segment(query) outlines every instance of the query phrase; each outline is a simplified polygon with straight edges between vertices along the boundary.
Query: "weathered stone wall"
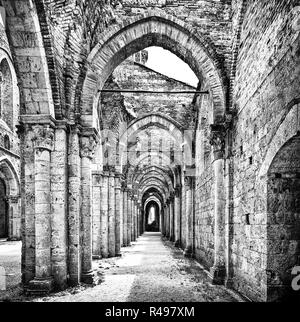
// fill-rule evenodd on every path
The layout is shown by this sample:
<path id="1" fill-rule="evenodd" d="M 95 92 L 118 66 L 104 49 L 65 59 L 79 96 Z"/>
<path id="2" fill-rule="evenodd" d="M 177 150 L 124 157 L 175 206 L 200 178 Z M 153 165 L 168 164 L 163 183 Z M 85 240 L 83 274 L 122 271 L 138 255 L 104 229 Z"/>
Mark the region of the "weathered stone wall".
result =
<path id="1" fill-rule="evenodd" d="M 266 218 L 266 178 L 259 178 L 259 172 L 275 133 L 290 109 L 299 99 L 299 46 L 299 28 L 295 28 L 296 10 L 297 1 L 250 1 L 247 6 L 241 32 L 240 47 L 237 63 L 237 70 L 234 89 L 234 106 L 237 112 L 237 116 L 233 131 L 234 175 L 233 185 L 234 201 L 232 259 L 234 274 L 234 287 L 253 299 L 266 299 L 266 258 L 267 254 L 266 245 Z M 280 144 L 275 149 L 279 150 Z"/>
<path id="2" fill-rule="evenodd" d="M 127 109 L 132 111 L 137 117 L 152 113 L 160 113 L 171 118 L 179 123 L 185 128 L 192 127 L 193 123 L 194 113 L 192 104 L 193 96 L 192 94 L 182 94 L 172 95 L 167 93 L 161 94 L 150 93 L 146 94 L 132 93 L 123 93 L 124 99 L 124 104 Z M 116 68 L 113 74 L 116 83 L 123 89 L 142 90 L 165 91 L 192 91 L 197 89 L 189 85 L 168 77 L 152 70 L 142 64 L 135 62 L 130 58 Z"/>
<path id="3" fill-rule="evenodd" d="M 191 27 L 203 35 L 209 43 L 213 44 L 219 55 L 219 59 L 223 62 L 226 70 L 229 71 L 230 52 L 231 42 L 231 14 L 232 10 L 230 1 L 219 1 L 215 0 L 203 1 L 194 1 L 166 0 L 162 1 L 158 0 L 129 1 L 120 1 L 115 10 L 115 13 L 118 19 L 122 19 L 127 16 L 132 17 L 138 15 L 142 15 L 150 9 L 153 9 L 175 17 L 191 25 Z"/>
<path id="4" fill-rule="evenodd" d="M 209 126 L 210 122 L 209 118 L 211 111 L 211 103 L 206 95 L 198 98 L 197 105 L 199 109 L 198 116 L 198 121 L 196 135 L 196 147 L 195 164 L 196 170 L 195 193 L 195 257 L 208 269 L 213 266 L 214 256 L 214 191 L 213 187 L 214 181 L 214 174 L 212 166 L 212 153 L 209 141 L 210 130 Z"/>
<path id="5" fill-rule="evenodd" d="M 296 292 L 292 291 L 290 286 L 293 278 L 292 269 L 300 264 L 300 251 L 299 247 L 300 239 L 300 176 L 300 138 L 298 134 L 290 140 L 278 151 L 271 165 L 268 173 L 267 204 L 268 217 L 267 218 L 267 251 L 268 255 L 267 260 L 267 267 L 268 301 L 276 300 L 295 295 Z"/>

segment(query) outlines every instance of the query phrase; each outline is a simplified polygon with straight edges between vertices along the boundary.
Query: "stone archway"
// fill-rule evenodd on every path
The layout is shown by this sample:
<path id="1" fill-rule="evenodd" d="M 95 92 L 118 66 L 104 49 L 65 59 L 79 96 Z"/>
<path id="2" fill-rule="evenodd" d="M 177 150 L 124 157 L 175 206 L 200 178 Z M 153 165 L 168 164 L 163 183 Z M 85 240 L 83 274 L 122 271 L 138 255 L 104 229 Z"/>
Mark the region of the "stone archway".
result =
<path id="1" fill-rule="evenodd" d="M 16 171 L 11 162 L 6 158 L 0 158 L 0 164 L 1 196 L 1 209 L 2 219 L 6 218 L 2 222 L 2 227 L 4 227 L 5 234 L 3 234 L 3 228 L 2 229 L 2 235 L 0 232 L 0 236 L 5 237 L 11 240 L 19 240 L 21 237 L 21 224 L 20 201 L 20 184 L 18 176 Z"/>
<path id="2" fill-rule="evenodd" d="M 145 213 L 145 230 L 148 231 L 153 231 L 157 232 L 160 231 L 160 214 L 159 207 L 157 203 L 153 201 L 152 201 L 148 203 L 145 208 L 146 212 Z"/>
<path id="3" fill-rule="evenodd" d="M 7 238 L 8 236 L 8 229 L 9 225 L 8 212 L 7 195 L 5 182 L 0 177 L 0 238 Z"/>
<path id="4" fill-rule="evenodd" d="M 291 285 L 293 277 L 292 271 L 295 266 L 300 266 L 300 168 L 300 135 L 298 134 L 289 140 L 277 153 L 271 164 L 268 172 L 267 189 L 267 287 L 267 301 L 287 300 L 300 295 L 292 289 Z"/>
<path id="5" fill-rule="evenodd" d="M 200 35 L 195 33 L 186 25 L 174 17 L 168 16 L 155 16 L 149 13 L 148 16 L 134 20 L 122 26 L 114 26 L 104 32 L 101 37 L 102 41 L 93 49 L 88 58 L 88 67 L 82 87 L 82 93 L 80 104 L 77 108 L 81 111 L 81 121 L 84 126 L 93 126 L 99 99 L 99 92 L 103 87 L 107 79 L 114 69 L 124 60 L 136 52 L 150 46 L 160 46 L 172 52 L 188 64 L 195 73 L 198 78 L 206 80 L 214 106 L 212 111 L 214 122 L 222 122 L 225 111 L 225 89 L 224 82 L 225 78 L 220 71 L 219 64 L 216 53 L 208 41 Z"/>

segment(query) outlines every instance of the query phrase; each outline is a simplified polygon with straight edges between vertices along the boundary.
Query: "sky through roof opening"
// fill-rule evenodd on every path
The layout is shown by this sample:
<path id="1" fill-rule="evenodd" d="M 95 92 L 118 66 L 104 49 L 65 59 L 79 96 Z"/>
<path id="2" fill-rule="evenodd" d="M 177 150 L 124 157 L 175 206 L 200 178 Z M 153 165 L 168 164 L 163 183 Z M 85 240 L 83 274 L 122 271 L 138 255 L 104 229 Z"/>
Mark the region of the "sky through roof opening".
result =
<path id="1" fill-rule="evenodd" d="M 197 87 L 198 83 L 198 79 L 197 77 L 188 65 L 175 55 L 169 51 L 164 49 L 160 47 L 153 46 L 145 49 L 148 51 L 148 60 L 145 65 L 150 68 L 158 72 L 167 76 L 186 83 L 192 86 Z"/>

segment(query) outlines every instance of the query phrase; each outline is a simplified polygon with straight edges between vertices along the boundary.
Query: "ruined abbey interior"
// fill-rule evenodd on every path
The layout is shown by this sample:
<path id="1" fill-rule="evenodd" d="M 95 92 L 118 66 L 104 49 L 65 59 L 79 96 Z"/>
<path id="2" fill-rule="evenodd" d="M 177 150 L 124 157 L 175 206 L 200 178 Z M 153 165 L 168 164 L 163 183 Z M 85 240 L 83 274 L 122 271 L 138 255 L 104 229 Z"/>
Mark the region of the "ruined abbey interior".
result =
<path id="1" fill-rule="evenodd" d="M 4 248 L 15 243 L 21 243 L 20 260 L 21 284 L 27 295 L 43 296 L 82 284 L 97 284 L 98 275 L 93 265 L 109 258 L 123 258 L 123 252 L 143 238 L 154 236 L 189 260 L 198 263 L 211 285 L 222 285 L 238 294 L 247 301 L 282 301 L 300 296 L 291 286 L 294 268 L 300 265 L 300 0 L 13 0 L 0 0 L 0 246 Z M 147 66 L 149 47 L 162 47 L 174 54 L 189 66 L 198 79 L 198 85 L 194 85 L 168 76 Z M 2 260 L 0 247 L 0 266 L 6 267 Z"/>

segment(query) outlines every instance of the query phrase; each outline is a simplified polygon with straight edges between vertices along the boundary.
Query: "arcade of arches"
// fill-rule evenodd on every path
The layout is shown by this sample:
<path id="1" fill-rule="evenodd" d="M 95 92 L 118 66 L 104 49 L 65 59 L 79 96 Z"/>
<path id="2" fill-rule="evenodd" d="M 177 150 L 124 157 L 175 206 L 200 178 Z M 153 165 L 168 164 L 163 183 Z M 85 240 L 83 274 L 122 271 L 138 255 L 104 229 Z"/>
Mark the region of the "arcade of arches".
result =
<path id="1" fill-rule="evenodd" d="M 224 285 L 255 301 L 276 301 L 300 295 L 291 289 L 292 269 L 300 264 L 300 106 L 299 3 L 295 0 L 270 1 L 218 0 L 182 1 L 175 0 L 103 1 L 0 0 L 0 238 L 22 239 L 22 283 L 29 293 L 42 294 L 82 283 L 95 283 L 96 275 L 92 268 L 93 259 L 121 256 L 121 247 L 128 246 L 146 231 L 158 231 L 182 250 L 185 256 L 193 257 L 205 268 L 212 283 Z M 188 64 L 199 80 L 197 87 L 164 75 L 146 66 L 148 56 L 147 47 L 161 47 L 171 52 Z M 160 95 L 119 92 L 123 89 L 162 91 Z M 178 91 L 179 95 L 170 95 L 167 91 Z"/>

